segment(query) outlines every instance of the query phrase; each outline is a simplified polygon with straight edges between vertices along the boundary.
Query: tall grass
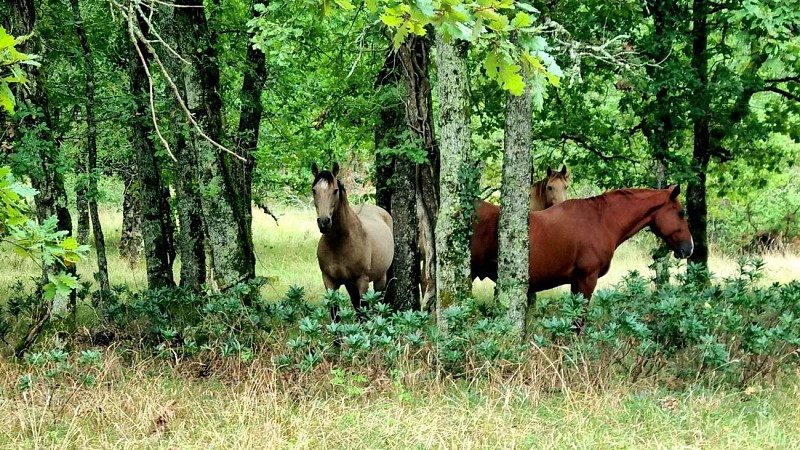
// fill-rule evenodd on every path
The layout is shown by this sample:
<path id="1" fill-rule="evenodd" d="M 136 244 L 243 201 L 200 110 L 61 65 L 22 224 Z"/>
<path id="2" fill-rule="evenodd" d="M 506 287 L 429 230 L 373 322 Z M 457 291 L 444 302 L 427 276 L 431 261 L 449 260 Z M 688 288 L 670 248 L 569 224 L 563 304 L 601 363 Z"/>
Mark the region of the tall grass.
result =
<path id="1" fill-rule="evenodd" d="M 194 380 L 175 375 L 187 367 L 165 368 L 162 361 L 142 360 L 126 361 L 116 351 L 107 352 L 95 387 L 66 382 L 36 385 L 20 390 L 18 366 L 0 360 L 0 447 L 9 448 L 381 448 L 739 448 L 743 449 L 790 448 L 800 447 L 800 409 L 786 406 L 799 404 L 800 392 L 795 384 L 783 381 L 766 388 L 755 387 L 745 392 L 692 388 L 679 393 L 643 382 L 635 384 L 620 382 L 599 387 L 548 389 L 541 379 L 558 376 L 558 372 L 540 373 L 537 361 L 519 369 L 514 377 L 497 376 L 472 381 L 438 378 L 419 372 L 391 378 L 378 374 L 357 382 L 359 389 L 348 390 L 334 382 L 330 367 L 321 367 L 314 373 L 293 376 L 271 370 L 269 363 L 227 368 L 228 378 Z"/>

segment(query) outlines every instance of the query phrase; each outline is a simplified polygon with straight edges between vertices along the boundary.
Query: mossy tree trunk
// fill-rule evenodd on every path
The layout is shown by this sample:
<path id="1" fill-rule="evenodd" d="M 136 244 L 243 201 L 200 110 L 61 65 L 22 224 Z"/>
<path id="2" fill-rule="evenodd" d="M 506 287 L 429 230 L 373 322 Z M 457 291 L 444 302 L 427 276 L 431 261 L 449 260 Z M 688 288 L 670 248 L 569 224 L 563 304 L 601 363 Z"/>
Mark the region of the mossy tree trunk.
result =
<path id="1" fill-rule="evenodd" d="M 434 232 L 439 209 L 439 180 L 440 168 L 439 153 L 434 130 L 432 94 L 429 72 L 430 62 L 430 41 L 427 37 L 409 36 L 398 50 L 406 94 L 406 119 L 410 134 L 426 152 L 428 162 L 413 165 L 418 225 L 425 249 L 424 274 L 427 284 L 422 294 L 421 308 L 428 309 L 436 297 L 436 242 Z"/>
<path id="2" fill-rule="evenodd" d="M 525 330 L 526 307 L 528 303 L 529 261 L 529 241 L 530 185 L 531 173 L 530 156 L 532 141 L 532 103 L 530 85 L 526 80 L 527 87 L 521 96 L 506 93 L 503 165 L 502 170 L 501 210 L 498 233 L 498 280 L 496 286 L 498 300 L 508 305 L 507 315 L 517 337 L 522 337 Z"/>
<path id="3" fill-rule="evenodd" d="M 17 136 L 19 144 L 14 149 L 26 155 L 28 167 L 27 173 L 33 186 L 39 193 L 34 197 L 37 220 L 41 223 L 52 217 L 56 217 L 58 230 L 67 231 L 68 235 L 72 235 L 72 223 L 63 176 L 63 169 L 60 165 L 60 146 L 53 136 L 53 123 L 47 87 L 46 71 L 36 66 L 26 64 L 25 68 L 28 81 L 26 88 L 18 91 L 17 99 L 33 112 L 26 120 L 35 125 L 35 132 L 31 131 L 29 136 L 25 136 L 28 131 L 26 126 L 19 126 L 22 136 Z M 7 30 L 11 31 L 18 36 L 32 35 L 17 48 L 24 53 L 42 55 L 45 47 L 41 34 L 34 33 L 37 18 L 36 3 L 32 0 L 13 0 L 9 6 L 9 14 L 2 19 Z M 32 325 L 15 346 L 15 355 L 20 358 L 34 342 L 49 321 L 52 302 L 41 302 L 32 313 Z M 48 275 L 61 269 L 54 266 L 43 266 L 39 289 L 49 282 Z M 69 304 L 75 312 L 77 294 L 73 291 L 69 299 Z M 76 276 L 76 266 L 66 267 L 65 272 Z M 34 142 L 34 148 L 26 148 L 29 142 Z"/>
<path id="4" fill-rule="evenodd" d="M 376 166 L 376 195 L 378 205 L 389 211 L 393 218 L 395 249 L 393 262 L 389 272 L 389 282 L 384 300 L 398 309 L 419 309 L 419 288 L 420 276 L 415 183 L 415 165 L 410 159 L 395 151 L 403 144 L 401 137 L 406 126 L 406 116 L 401 98 L 397 95 L 382 109 L 375 130 Z M 386 89 L 396 93 L 401 78 L 400 59 L 396 53 L 389 51 L 375 83 L 376 89 Z"/>
<path id="5" fill-rule="evenodd" d="M 187 104 L 208 139 L 193 131 L 186 150 L 196 153 L 199 170 L 198 175 L 206 233 L 211 254 L 214 279 L 218 289 L 225 290 L 239 283 L 251 280 L 255 275 L 255 259 L 250 228 L 251 215 L 240 213 L 250 206 L 240 188 L 249 182 L 247 175 L 247 162 L 234 157 L 211 142 L 222 143 L 222 103 L 220 95 L 220 73 L 214 46 L 215 37 L 209 28 L 201 0 L 188 0 L 179 3 L 181 7 L 175 9 L 175 21 L 176 33 L 183 55 L 191 61 L 191 66 L 186 68 L 185 81 Z"/>
<path id="6" fill-rule="evenodd" d="M 126 171 L 123 175 L 124 188 L 123 197 L 123 218 L 119 249 L 120 256 L 127 258 L 132 265 L 138 262 L 143 244 L 142 240 L 141 217 L 141 202 L 138 181 L 135 172 L 131 171 Z"/>
<path id="7" fill-rule="evenodd" d="M 240 198 L 232 204 L 238 208 L 237 212 L 242 229 L 241 234 L 245 244 L 250 243 L 249 248 L 245 245 L 242 251 L 253 253 L 252 242 L 252 188 L 253 172 L 255 168 L 255 155 L 258 143 L 263 109 L 261 98 L 267 75 L 267 63 L 265 54 L 260 50 L 254 47 L 250 39 L 253 35 L 248 35 L 244 74 L 240 94 L 241 107 L 237 135 L 236 152 L 247 160 L 244 163 L 228 159 L 229 170 L 242 174 L 233 179 L 237 182 L 236 193 Z M 250 12 L 254 18 L 260 17 L 260 13 L 253 7 Z M 255 261 L 253 256 L 252 263 L 254 268 Z M 268 2 L 263 2 L 264 6 L 268 6 Z"/>
<path id="8" fill-rule="evenodd" d="M 437 32 L 436 48 L 439 102 L 440 152 L 440 179 L 439 186 L 440 202 L 435 231 L 436 257 L 436 310 L 438 326 L 446 332 L 447 326 L 442 312 L 451 305 L 469 297 L 471 292 L 470 265 L 470 245 L 471 223 L 478 178 L 471 156 L 471 144 L 469 74 L 467 64 L 467 46 L 460 42 L 447 40 Z"/>
<path id="9" fill-rule="evenodd" d="M 85 111 L 87 127 L 87 145 L 86 152 L 87 158 L 88 186 L 87 197 L 98 267 L 96 278 L 100 286 L 101 294 L 110 291 L 105 241 L 102 225 L 99 218 L 98 201 L 99 192 L 98 188 L 97 151 L 97 129 L 94 111 L 95 95 L 95 67 L 90 45 L 84 28 L 78 0 L 70 0 L 75 28 L 83 55 L 86 86 L 86 98 Z"/>
<path id="10" fill-rule="evenodd" d="M 172 267 L 174 261 L 173 230 L 169 205 L 163 197 L 165 190 L 162 180 L 160 164 L 156 155 L 155 145 L 151 139 L 153 131 L 149 110 L 147 73 L 136 49 L 131 48 L 130 71 L 131 90 L 135 104 L 132 120 L 132 146 L 134 151 L 140 192 L 142 229 L 148 280 L 148 287 L 152 289 L 161 287 L 174 286 Z M 137 42 L 138 50 L 145 58 L 145 62 L 149 64 L 149 55 L 146 48 Z M 138 21 L 144 35 L 147 33 L 147 25 L 143 20 Z"/>

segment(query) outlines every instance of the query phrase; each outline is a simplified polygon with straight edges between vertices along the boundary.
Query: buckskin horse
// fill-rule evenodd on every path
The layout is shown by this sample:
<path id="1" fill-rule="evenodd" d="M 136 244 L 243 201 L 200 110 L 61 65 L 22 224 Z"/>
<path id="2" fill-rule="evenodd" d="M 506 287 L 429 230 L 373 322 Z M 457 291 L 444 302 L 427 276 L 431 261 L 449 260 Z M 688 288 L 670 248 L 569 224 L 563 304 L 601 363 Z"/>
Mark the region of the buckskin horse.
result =
<path id="1" fill-rule="evenodd" d="M 338 179 L 339 165 L 335 162 L 331 171 L 319 171 L 315 162 L 312 166 L 312 172 L 315 178 L 312 184 L 312 192 L 317 215 L 317 224 L 322 235 L 318 244 L 317 257 L 325 288 L 335 290 L 344 285 L 357 312 L 360 308 L 362 295 L 367 291 L 369 283 L 373 282 L 375 291 L 384 291 L 387 280 L 387 272 L 392 262 L 394 249 L 393 222 L 388 212 L 378 206 L 366 204 L 360 205 L 350 205 L 345 188 Z M 338 317 L 335 307 L 331 312 L 333 318 Z"/>
<path id="2" fill-rule="evenodd" d="M 599 278 L 607 273 L 616 248 L 643 228 L 648 227 L 672 249 L 676 258 L 689 258 L 695 246 L 685 217 L 685 212 L 679 200 L 680 186 L 665 189 L 623 189 L 609 191 L 601 195 L 585 199 L 569 200 L 546 210 L 531 213 L 529 217 L 530 263 L 529 267 L 530 293 L 570 284 L 572 293 L 585 296 L 587 308 Z M 472 277 L 497 279 L 497 228 L 500 211 L 494 204 L 493 208 L 484 210 L 477 220 L 471 242 L 472 262 Z"/>
<path id="3" fill-rule="evenodd" d="M 490 255 L 476 255 L 480 260 L 476 262 L 476 257 L 474 236 L 480 232 L 482 244 L 494 249 L 493 257 L 494 273 L 492 280 L 496 281 L 497 253 L 498 238 L 497 229 L 497 220 L 499 216 L 499 206 L 478 199 L 475 203 L 472 250 L 471 254 L 473 271 L 476 266 L 481 267 L 487 266 L 491 263 L 482 259 Z M 569 186 L 570 178 L 567 167 L 563 165 L 561 171 L 554 171 L 548 165 L 545 178 L 531 185 L 530 195 L 531 211 L 540 211 L 563 202 L 567 199 L 567 190 Z M 422 305 L 428 305 L 430 300 L 434 295 L 432 286 L 428 281 L 425 265 L 427 261 L 425 252 L 424 237 L 420 226 L 418 237 L 423 267 L 421 274 L 421 287 L 423 295 Z M 495 224 L 486 230 L 481 229 L 478 224 L 493 219 Z M 485 278 L 490 275 L 484 275 L 480 278 Z M 479 275 L 473 275 L 473 279 Z"/>

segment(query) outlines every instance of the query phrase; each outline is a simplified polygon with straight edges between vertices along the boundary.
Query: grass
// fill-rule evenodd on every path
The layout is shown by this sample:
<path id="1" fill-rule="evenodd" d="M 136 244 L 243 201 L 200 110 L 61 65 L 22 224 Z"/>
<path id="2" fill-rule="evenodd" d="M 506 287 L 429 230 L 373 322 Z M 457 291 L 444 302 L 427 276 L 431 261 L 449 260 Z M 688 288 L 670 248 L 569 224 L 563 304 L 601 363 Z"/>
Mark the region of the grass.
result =
<path id="1" fill-rule="evenodd" d="M 322 368 L 315 373 L 286 378 L 257 361 L 248 367 L 227 369 L 236 379 L 199 380 L 176 376 L 177 370 L 166 370 L 156 361 L 123 362 L 116 353 L 108 352 L 96 387 L 86 388 L 77 383 L 41 382 L 22 392 L 18 387 L 19 366 L 0 361 L 0 445 L 4 448 L 337 448 L 697 448 L 784 449 L 800 447 L 800 407 L 800 391 L 795 383 L 781 382 L 769 387 L 754 387 L 742 392 L 693 387 L 678 393 L 644 383 L 631 385 L 620 382 L 601 388 L 548 390 L 523 367 L 516 377 L 470 380 L 434 379 L 418 373 L 394 380 L 379 376 L 370 377 L 354 392 L 331 384 L 330 368 Z"/>

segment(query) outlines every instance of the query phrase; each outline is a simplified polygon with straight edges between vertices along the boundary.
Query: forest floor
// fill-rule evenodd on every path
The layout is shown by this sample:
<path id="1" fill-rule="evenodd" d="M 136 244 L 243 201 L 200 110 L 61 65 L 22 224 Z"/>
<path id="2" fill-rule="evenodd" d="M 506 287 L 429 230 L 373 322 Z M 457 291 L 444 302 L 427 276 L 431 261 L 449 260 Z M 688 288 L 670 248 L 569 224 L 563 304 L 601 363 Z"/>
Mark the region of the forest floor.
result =
<path id="1" fill-rule="evenodd" d="M 163 359 L 148 359 L 113 346 L 104 351 L 91 386 L 76 377 L 40 376 L 42 381 L 28 386 L 28 365 L 0 359 L 0 447 L 5 448 L 471 448 L 675 448 L 800 449 L 800 372 L 740 388 L 711 389 L 696 384 L 675 389 L 650 380 L 571 383 L 554 390 L 528 374 L 525 368 L 496 377 L 453 379 L 411 370 L 396 378 L 368 372 L 343 374 L 332 367 L 320 367 L 300 380 L 287 381 L 271 364 L 268 353 L 257 355 L 252 364 L 230 365 L 205 378 L 197 378 L 197 368 L 186 368 L 187 363 L 165 364 Z M 258 273 L 271 280 L 262 293 L 270 300 L 282 297 L 290 285 L 304 286 L 309 299 L 318 299 L 323 291 L 315 256 L 318 233 L 312 210 L 280 211 L 278 223 L 256 210 L 254 228 Z M 142 261 L 132 267 L 117 254 L 121 213 L 105 209 L 102 214 L 109 252 L 111 282 L 142 290 L 147 283 Z M 600 288 L 611 287 L 632 269 L 647 273 L 650 257 L 645 249 L 656 240 L 647 232 L 619 249 L 609 274 L 600 281 Z M 19 278 L 33 284 L 39 270 L 34 262 L 0 251 L 0 302 L 9 296 L 9 287 Z M 789 254 L 766 255 L 766 282 L 788 282 L 800 274 L 800 256 Z M 736 269 L 735 259 L 713 256 L 710 267 L 719 276 L 731 275 Z M 476 282 L 475 296 L 491 302 L 492 282 Z M 84 279 L 90 279 L 94 257 L 80 269 Z"/>

